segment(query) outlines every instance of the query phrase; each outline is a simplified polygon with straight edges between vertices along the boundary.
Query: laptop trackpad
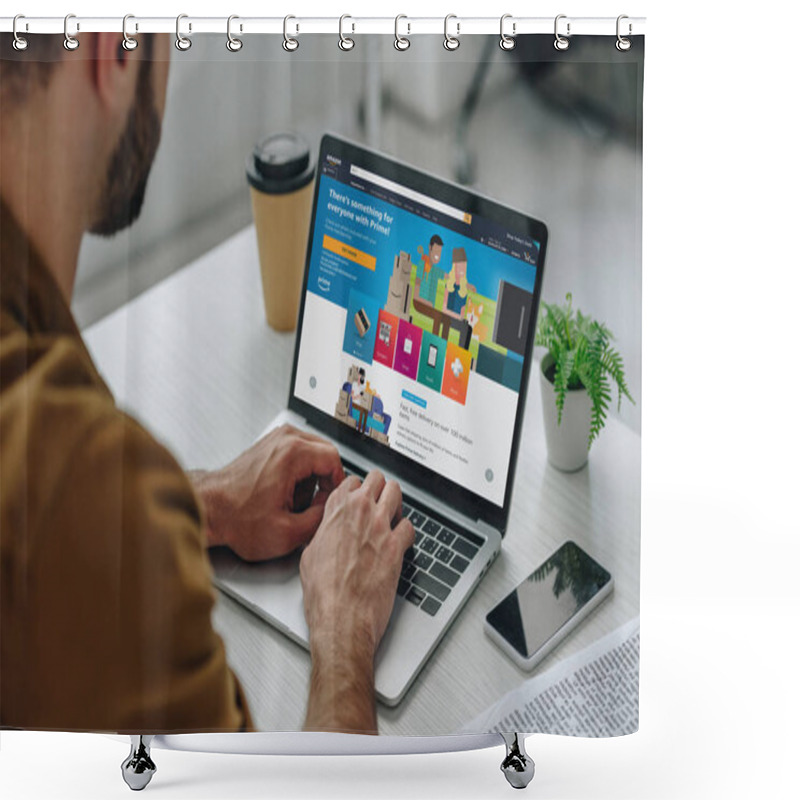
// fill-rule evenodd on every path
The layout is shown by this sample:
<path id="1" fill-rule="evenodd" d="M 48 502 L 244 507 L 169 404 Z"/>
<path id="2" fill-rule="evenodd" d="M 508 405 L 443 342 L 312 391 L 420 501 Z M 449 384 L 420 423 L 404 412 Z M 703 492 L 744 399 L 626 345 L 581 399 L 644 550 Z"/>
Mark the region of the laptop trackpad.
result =
<path id="1" fill-rule="evenodd" d="M 246 563 L 229 551 L 221 548 L 209 553 L 218 587 L 242 602 L 258 615 L 303 645 L 308 647 L 308 630 L 304 615 L 302 587 L 299 574 L 300 552 L 273 561 L 257 563 Z"/>

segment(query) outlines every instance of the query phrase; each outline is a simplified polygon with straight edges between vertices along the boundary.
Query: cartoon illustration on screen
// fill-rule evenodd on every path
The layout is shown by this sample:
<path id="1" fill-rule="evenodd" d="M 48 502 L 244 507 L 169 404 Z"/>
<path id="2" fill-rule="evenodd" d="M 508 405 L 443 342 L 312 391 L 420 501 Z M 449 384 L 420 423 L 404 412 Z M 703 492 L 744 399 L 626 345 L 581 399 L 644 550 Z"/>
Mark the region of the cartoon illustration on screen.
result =
<path id="1" fill-rule="evenodd" d="M 481 320 L 484 309 L 483 303 L 478 303 L 468 296 L 466 307 L 466 313 L 465 318 L 471 329 L 473 338 L 480 342 L 487 342 L 488 332 L 487 327 Z"/>
<path id="2" fill-rule="evenodd" d="M 422 246 L 417 247 L 422 259 L 422 271 L 417 267 L 413 301 L 413 307 L 419 313 L 432 319 L 435 327 L 437 318 L 435 312 L 439 283 L 446 277 L 446 273 L 438 265 L 441 259 L 443 247 L 443 242 L 439 234 L 434 234 L 429 241 L 428 254 L 424 253 Z"/>
<path id="3" fill-rule="evenodd" d="M 347 372 L 346 380 L 340 389 L 334 415 L 339 420 L 363 434 L 384 444 L 389 444 L 388 434 L 392 418 L 385 410 L 380 396 L 367 379 L 365 369 L 355 364 L 351 364 Z"/>
<path id="4" fill-rule="evenodd" d="M 463 319 L 463 311 L 466 301 L 467 294 L 470 289 L 474 292 L 474 288 L 467 283 L 467 261 L 466 252 L 463 247 L 453 248 L 452 259 L 452 267 L 447 279 L 444 300 L 444 309 L 455 318 Z"/>
<path id="5" fill-rule="evenodd" d="M 434 234 L 429 241 L 428 254 L 424 253 L 422 247 L 417 248 L 422 257 L 422 268 L 417 268 L 413 299 L 413 308 L 420 315 L 431 320 L 432 334 L 447 340 L 452 322 L 452 315 L 447 313 L 444 306 L 440 306 L 437 301 L 440 282 L 447 280 L 447 273 L 437 265 L 441 260 L 444 244 L 442 238 L 438 234 Z"/>
<path id="6" fill-rule="evenodd" d="M 381 343 L 387 348 L 391 346 L 392 326 L 387 320 L 380 320 L 379 323 L 378 337 Z"/>
<path id="7" fill-rule="evenodd" d="M 368 411 L 369 396 L 365 397 L 365 383 L 366 377 L 364 368 L 359 368 L 357 372 L 353 374 L 350 383 L 351 407 L 358 411 L 359 415 L 356 425 L 356 430 L 363 431 Z"/>
<path id="8" fill-rule="evenodd" d="M 389 284 L 386 303 L 384 307 L 385 311 L 401 319 L 410 320 L 411 295 L 410 282 L 412 267 L 411 257 L 409 253 L 401 251 L 394 259 L 393 269 Z"/>
<path id="9" fill-rule="evenodd" d="M 360 308 L 354 316 L 355 325 L 359 336 L 364 337 L 369 329 L 371 324 L 364 308 Z"/>
<path id="10" fill-rule="evenodd" d="M 443 241 L 438 234 L 434 234 L 429 241 L 428 252 L 426 255 L 421 244 L 417 249 L 423 261 L 423 275 L 426 276 L 430 273 L 432 269 L 438 265 L 441 259 L 443 245 Z M 435 301 L 435 292 L 433 297 L 425 297 L 432 305 Z M 444 273 L 439 269 L 439 279 L 444 278 Z"/>
<path id="11" fill-rule="evenodd" d="M 518 392 L 522 378 L 522 362 L 533 299 L 530 292 L 502 278 L 486 281 L 495 265 L 482 249 L 472 247 L 443 228 L 429 230 L 428 244 L 416 246 L 415 259 L 405 250 L 394 251 L 392 269 L 378 291 L 367 293 L 355 288 L 349 290 L 343 352 L 356 359 L 342 387 L 335 417 L 364 435 L 387 442 L 391 416 L 385 413 L 381 397 L 371 388 L 366 373 L 375 378 L 383 367 L 458 403 L 465 404 L 472 375 L 480 375 L 479 381 L 487 379 Z M 379 305 L 385 294 L 385 306 Z"/>
<path id="12" fill-rule="evenodd" d="M 465 349 L 469 349 L 472 335 L 472 329 L 465 317 L 465 309 L 468 292 L 475 292 L 475 287 L 467 282 L 467 258 L 465 249 L 461 247 L 455 247 L 452 253 L 452 268 L 446 280 L 442 311 L 445 316 L 443 326 L 446 332 L 442 334 L 444 338 L 447 338 L 451 326 L 459 331 L 459 346 Z"/>

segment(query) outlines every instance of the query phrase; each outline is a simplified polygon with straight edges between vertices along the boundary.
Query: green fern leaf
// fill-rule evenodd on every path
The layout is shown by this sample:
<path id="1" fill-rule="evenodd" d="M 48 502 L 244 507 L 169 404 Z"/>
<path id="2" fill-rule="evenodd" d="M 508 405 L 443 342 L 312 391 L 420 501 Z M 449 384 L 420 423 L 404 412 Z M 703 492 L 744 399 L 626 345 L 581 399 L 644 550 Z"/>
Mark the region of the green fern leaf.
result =
<path id="1" fill-rule="evenodd" d="M 558 424 L 561 425 L 562 414 L 567 392 L 569 389 L 569 383 L 573 370 L 575 357 L 572 351 L 563 350 L 561 359 L 557 364 L 556 372 L 554 378 L 554 386 L 556 394 L 556 403 L 558 411 Z"/>
<path id="2" fill-rule="evenodd" d="M 565 305 L 542 303 L 543 312 L 540 317 L 534 343 L 547 349 L 554 362 L 554 386 L 559 425 L 561 421 L 567 392 L 582 388 L 586 389 L 592 404 L 589 445 L 593 443 L 606 423 L 612 396 L 612 381 L 617 389 L 617 410 L 621 407 L 623 395 L 634 403 L 626 382 L 623 360 L 619 352 L 609 344 L 614 340 L 613 334 L 606 324 L 595 320 L 572 307 L 572 295 L 568 292 Z"/>

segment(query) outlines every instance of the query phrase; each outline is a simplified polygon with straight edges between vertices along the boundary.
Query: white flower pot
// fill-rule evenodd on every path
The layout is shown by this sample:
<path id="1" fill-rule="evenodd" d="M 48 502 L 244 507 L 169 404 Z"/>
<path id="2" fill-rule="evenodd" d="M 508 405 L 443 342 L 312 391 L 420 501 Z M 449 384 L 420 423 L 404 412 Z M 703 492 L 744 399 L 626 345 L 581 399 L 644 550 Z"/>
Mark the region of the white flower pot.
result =
<path id="1" fill-rule="evenodd" d="M 554 361 L 549 353 L 541 360 L 540 371 L 540 378 L 545 434 L 549 461 L 555 467 L 564 472 L 573 472 L 582 468 L 588 461 L 592 403 L 585 389 L 568 391 L 565 399 L 560 426 L 558 422 L 558 412 L 554 387 L 545 374 Z"/>

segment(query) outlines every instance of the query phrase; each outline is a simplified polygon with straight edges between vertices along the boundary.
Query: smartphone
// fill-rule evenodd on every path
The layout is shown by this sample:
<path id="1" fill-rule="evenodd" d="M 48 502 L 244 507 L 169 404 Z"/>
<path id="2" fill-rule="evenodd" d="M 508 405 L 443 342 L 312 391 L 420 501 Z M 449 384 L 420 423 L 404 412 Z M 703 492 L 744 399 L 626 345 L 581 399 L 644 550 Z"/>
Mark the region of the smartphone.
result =
<path id="1" fill-rule="evenodd" d="M 548 654 L 613 591 L 612 575 L 572 541 L 567 541 L 514 590 L 496 605 L 485 617 L 485 629 L 490 638 L 523 669 L 530 670 Z"/>

